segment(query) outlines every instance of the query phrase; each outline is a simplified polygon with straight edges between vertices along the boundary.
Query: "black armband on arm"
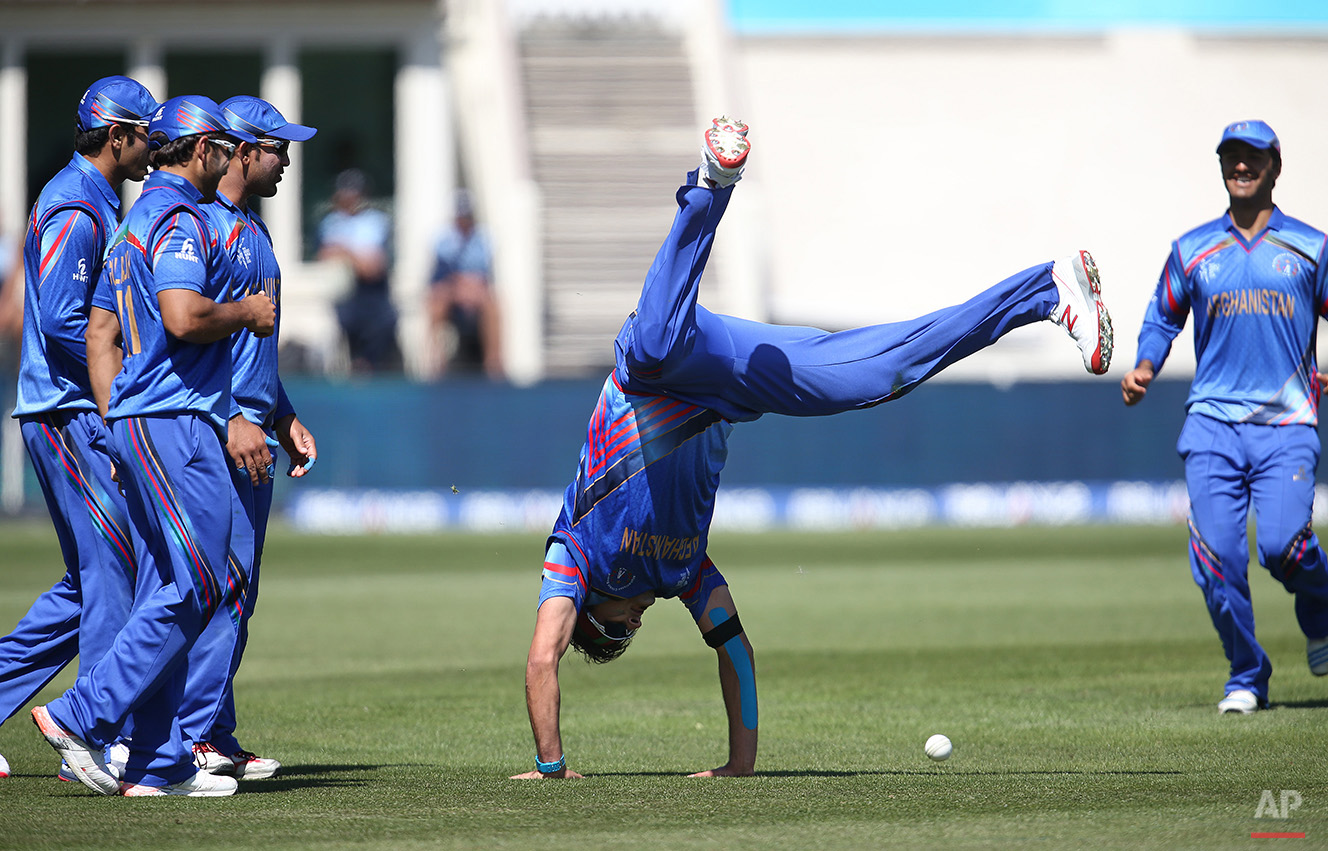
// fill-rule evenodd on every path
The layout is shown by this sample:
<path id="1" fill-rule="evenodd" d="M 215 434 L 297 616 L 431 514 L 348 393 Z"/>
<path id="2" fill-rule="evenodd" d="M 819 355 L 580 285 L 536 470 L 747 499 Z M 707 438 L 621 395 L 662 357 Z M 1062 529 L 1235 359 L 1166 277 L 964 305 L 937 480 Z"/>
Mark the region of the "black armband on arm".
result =
<path id="1" fill-rule="evenodd" d="M 708 646 L 717 649 L 744 631 L 737 615 L 735 615 L 701 635 Z"/>

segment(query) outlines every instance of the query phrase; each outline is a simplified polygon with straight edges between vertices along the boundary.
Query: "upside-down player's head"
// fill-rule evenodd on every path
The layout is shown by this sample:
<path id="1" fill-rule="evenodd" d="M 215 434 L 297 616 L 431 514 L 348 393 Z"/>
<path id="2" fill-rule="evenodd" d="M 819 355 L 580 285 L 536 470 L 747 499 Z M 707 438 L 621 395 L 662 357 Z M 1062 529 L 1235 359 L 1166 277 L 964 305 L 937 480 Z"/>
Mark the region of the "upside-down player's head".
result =
<path id="1" fill-rule="evenodd" d="M 612 661 L 622 655 L 629 645 L 633 636 L 642 624 L 642 615 L 655 601 L 655 595 L 649 591 L 631 598 L 615 598 L 592 590 L 577 618 L 571 640 L 572 646 L 590 662 L 601 664 Z"/>

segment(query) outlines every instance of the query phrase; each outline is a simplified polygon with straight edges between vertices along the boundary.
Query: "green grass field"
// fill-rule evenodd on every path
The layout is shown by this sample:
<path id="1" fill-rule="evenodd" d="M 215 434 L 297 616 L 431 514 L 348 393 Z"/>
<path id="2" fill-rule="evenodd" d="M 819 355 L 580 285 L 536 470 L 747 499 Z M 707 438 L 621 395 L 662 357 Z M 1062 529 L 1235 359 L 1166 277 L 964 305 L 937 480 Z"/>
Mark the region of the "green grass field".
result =
<path id="1" fill-rule="evenodd" d="M 54 780 L 55 756 L 22 713 L 0 728 L 0 747 L 16 774 L 0 783 L 0 849 L 360 848 L 364 849 L 613 847 L 684 848 L 1173 848 L 1324 847 L 1328 827 L 1328 682 L 1310 676 L 1288 596 L 1256 566 L 1253 578 L 1262 640 L 1274 659 L 1273 710 L 1246 717 L 1216 715 L 1226 664 L 1186 565 L 1184 528 L 945 530 L 839 535 L 722 535 L 710 551 L 729 581 L 757 656 L 762 745 L 755 778 L 702 780 L 683 776 L 725 762 L 725 732 L 714 661 L 680 603 L 660 602 L 623 660 L 594 669 L 569 654 L 563 665 L 563 730 L 570 766 L 590 776 L 579 782 L 508 781 L 508 775 L 531 769 L 534 751 L 524 709 L 522 677 L 539 581 L 540 537 L 455 536 L 312 538 L 277 531 L 269 542 L 250 648 L 236 683 L 243 741 L 286 765 L 274 780 L 246 782 L 230 800 L 98 798 L 80 786 Z M 8 628 L 59 574 L 57 545 L 45 525 L 0 525 L 0 628 Z M 1302 804 L 1285 819 L 1256 818 L 1264 791 L 1299 793 Z M 955 741 L 955 755 L 943 765 L 925 759 L 922 742 L 938 731 Z M 1251 839 L 1255 832 L 1303 832 L 1307 839 Z"/>

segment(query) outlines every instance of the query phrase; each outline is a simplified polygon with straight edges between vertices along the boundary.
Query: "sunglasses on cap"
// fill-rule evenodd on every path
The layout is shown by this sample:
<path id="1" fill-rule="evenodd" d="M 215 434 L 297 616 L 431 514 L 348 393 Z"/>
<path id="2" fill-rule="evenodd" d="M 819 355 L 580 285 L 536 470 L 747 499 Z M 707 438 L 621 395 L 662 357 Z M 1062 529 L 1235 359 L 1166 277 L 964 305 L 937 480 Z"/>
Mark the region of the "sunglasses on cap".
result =
<path id="1" fill-rule="evenodd" d="M 208 136 L 208 142 L 220 148 L 229 155 L 233 154 L 237 148 L 237 144 L 231 141 L 219 138 Z"/>

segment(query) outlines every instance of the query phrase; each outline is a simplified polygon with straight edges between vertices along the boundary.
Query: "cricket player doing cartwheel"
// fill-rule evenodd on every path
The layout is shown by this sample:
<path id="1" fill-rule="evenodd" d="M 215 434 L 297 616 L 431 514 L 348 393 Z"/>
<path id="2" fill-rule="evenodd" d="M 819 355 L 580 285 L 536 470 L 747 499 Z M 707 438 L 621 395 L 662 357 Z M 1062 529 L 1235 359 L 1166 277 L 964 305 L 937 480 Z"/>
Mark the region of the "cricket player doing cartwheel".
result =
<path id="1" fill-rule="evenodd" d="M 728 758 L 724 764 L 694 776 L 750 776 L 756 764 L 758 721 L 755 659 L 727 582 L 707 554 L 708 531 L 733 425 L 769 414 L 821 416 L 870 407 L 899 398 L 946 367 L 986 347 L 1017 327 L 1049 319 L 1065 327 L 1077 344 L 1090 373 L 1106 373 L 1112 352 L 1111 320 L 1101 300 L 1098 270 L 1087 251 L 1019 272 L 965 302 L 913 320 L 831 333 L 808 327 L 776 326 L 713 313 L 698 304 L 699 283 L 719 224 L 751 149 L 746 124 L 723 116 L 704 133 L 702 164 L 676 192 L 678 214 L 646 278 L 637 309 L 628 317 L 615 341 L 616 362 L 592 415 L 575 479 L 566 490 L 563 507 L 548 542 L 534 630 L 526 668 L 526 701 L 536 748 L 535 769 L 516 778 L 580 778 L 567 764 L 560 729 L 559 662 L 570 645 L 597 663 L 611 661 L 623 652 L 657 598 L 679 598 L 689 610 L 704 641 L 717 652 L 721 690 L 728 720 Z"/>

